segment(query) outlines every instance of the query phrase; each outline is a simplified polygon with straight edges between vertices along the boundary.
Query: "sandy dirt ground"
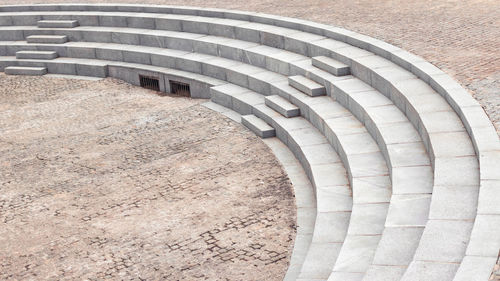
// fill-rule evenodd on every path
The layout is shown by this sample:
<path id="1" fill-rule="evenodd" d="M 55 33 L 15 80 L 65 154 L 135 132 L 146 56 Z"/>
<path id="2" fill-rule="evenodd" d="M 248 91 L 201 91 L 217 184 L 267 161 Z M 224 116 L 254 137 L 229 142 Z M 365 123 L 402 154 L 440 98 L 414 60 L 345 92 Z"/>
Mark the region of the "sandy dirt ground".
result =
<path id="1" fill-rule="evenodd" d="M 200 105 L 200 100 L 166 96 L 114 80 L 89 81 L 30 77 L 13 77 L 0 74 L 0 280 L 281 280 L 287 268 L 295 233 L 295 204 L 291 184 L 269 148 L 242 126 Z"/>

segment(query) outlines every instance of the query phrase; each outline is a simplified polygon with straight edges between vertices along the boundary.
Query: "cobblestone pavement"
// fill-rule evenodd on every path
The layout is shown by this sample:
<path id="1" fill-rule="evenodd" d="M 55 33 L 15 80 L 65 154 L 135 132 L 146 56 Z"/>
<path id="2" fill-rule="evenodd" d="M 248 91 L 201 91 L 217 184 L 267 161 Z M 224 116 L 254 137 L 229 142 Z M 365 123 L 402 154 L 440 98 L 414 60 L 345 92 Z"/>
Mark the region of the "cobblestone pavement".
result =
<path id="1" fill-rule="evenodd" d="M 153 92 L 110 79 L 91 81 L 28 77 L 17 77 L 0 75 L 0 280 L 281 280 L 286 270 L 295 234 L 295 205 L 290 182 L 271 152 L 256 136 L 238 124 L 201 106 L 200 101 L 173 97 L 161 97 Z"/>
<path id="2" fill-rule="evenodd" d="M 347 1 L 335 0 L 260 0 L 243 1 L 221 0 L 72 0 L 66 2 L 111 2 L 170 4 L 247 10 L 300 18 L 342 27 L 386 41 L 423 57 L 451 75 L 470 91 L 483 106 L 500 134 L 500 0 L 421 0 L 417 1 L 397 0 L 351 0 Z M 60 0 L 3 0 L 1 4 L 38 3 L 60 3 Z"/>

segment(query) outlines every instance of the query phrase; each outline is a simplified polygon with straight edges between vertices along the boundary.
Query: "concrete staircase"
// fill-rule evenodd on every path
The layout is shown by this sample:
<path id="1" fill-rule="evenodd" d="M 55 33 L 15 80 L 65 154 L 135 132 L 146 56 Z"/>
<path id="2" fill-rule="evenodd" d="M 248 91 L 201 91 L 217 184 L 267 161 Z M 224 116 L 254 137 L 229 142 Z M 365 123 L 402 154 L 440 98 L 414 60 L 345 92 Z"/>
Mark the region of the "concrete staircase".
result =
<path id="1" fill-rule="evenodd" d="M 334 27 L 289 18 L 241 12 L 165 6 L 81 4 L 82 11 L 74 11 L 74 5 L 57 5 L 0 6 L 0 69 L 12 74 L 16 68 L 43 68 L 50 73 L 104 77 L 111 76 L 139 85 L 139 74 L 157 77 L 162 91 L 169 91 L 168 80 L 189 83 L 192 97 L 211 98 L 210 107 L 240 122 L 270 143 L 279 139 L 295 157 L 311 184 L 294 184 L 297 200 L 299 229 L 286 280 L 487 280 L 500 249 L 500 210 L 498 206 L 500 171 L 496 163 L 500 158 L 500 142 L 492 125 L 477 102 L 451 78 L 424 60 L 383 42 Z"/>

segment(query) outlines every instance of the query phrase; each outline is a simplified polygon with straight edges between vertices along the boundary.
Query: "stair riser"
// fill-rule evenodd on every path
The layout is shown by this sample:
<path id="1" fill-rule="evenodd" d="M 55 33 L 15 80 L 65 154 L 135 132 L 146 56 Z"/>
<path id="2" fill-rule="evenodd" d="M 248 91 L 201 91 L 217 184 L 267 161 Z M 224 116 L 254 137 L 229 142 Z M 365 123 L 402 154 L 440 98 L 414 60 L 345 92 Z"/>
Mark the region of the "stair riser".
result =
<path id="1" fill-rule="evenodd" d="M 27 40 L 28 43 L 51 44 L 63 44 L 67 42 L 68 40 L 66 36 L 60 36 L 58 37 L 28 37 Z"/>
<path id="2" fill-rule="evenodd" d="M 73 28 L 79 26 L 78 21 L 74 20 L 76 21 L 39 21 L 36 25 L 40 28 Z"/>
<path id="3" fill-rule="evenodd" d="M 16 58 L 19 59 L 34 59 L 51 60 L 57 58 L 58 56 L 56 52 L 52 52 L 54 53 L 16 53 Z"/>
<path id="4" fill-rule="evenodd" d="M 39 76 L 44 75 L 47 73 L 47 69 L 46 68 L 38 69 L 28 69 L 18 68 L 6 67 L 5 70 L 5 74 L 10 75 L 20 75 L 35 76 Z"/>

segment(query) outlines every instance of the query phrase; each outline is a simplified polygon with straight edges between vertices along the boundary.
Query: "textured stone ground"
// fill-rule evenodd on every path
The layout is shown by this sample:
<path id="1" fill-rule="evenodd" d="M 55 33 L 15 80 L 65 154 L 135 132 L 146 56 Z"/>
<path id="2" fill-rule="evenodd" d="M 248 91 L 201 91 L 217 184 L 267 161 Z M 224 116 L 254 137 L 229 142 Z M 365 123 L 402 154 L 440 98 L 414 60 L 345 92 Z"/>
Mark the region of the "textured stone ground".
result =
<path id="1" fill-rule="evenodd" d="M 156 93 L 113 80 L 91 81 L 28 77 L 13 77 L 0 74 L 0 279 L 5 280 L 231 280 L 281 280 L 286 270 L 295 234 L 295 207 L 291 184 L 267 146 L 242 126 L 201 106 L 200 101 L 171 97 L 160 97 Z"/>
<path id="2" fill-rule="evenodd" d="M 261 0 L 242 1 L 222 0 L 71 0 L 66 2 L 83 3 L 96 2 L 100 3 L 108 2 L 169 4 L 224 8 L 261 12 L 305 19 L 342 27 L 386 41 L 423 57 L 449 74 L 466 87 L 483 106 L 500 134 L 500 0 L 421 0 L 417 1 L 397 0 L 351 0 L 347 1 L 335 0 Z M 39 3 L 60 3 L 60 0 L 2 0 L 2 4 Z"/>

